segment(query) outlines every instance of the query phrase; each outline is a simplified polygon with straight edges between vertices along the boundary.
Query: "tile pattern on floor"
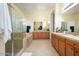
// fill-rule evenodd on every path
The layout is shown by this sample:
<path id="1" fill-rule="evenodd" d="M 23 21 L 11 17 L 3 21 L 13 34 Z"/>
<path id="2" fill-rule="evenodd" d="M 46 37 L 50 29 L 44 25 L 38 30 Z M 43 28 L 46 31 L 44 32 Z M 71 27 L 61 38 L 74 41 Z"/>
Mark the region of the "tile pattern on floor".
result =
<path id="1" fill-rule="evenodd" d="M 24 52 L 32 52 L 32 56 L 59 56 L 55 49 L 51 46 L 51 44 L 50 40 L 44 40 L 40 39 L 42 40 L 33 40 L 33 41 L 29 47 L 27 48 L 26 49 Z"/>

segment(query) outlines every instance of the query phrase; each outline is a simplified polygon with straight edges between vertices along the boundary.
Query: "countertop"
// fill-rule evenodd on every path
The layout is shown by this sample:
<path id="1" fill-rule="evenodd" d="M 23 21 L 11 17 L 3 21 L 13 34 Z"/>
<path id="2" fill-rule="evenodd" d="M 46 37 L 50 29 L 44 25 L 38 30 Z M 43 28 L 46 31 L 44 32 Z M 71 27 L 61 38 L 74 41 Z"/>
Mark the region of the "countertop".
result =
<path id="1" fill-rule="evenodd" d="M 36 31 L 32 31 L 35 32 L 50 32 L 50 31 L 38 30 Z"/>
<path id="2" fill-rule="evenodd" d="M 60 36 L 63 36 L 70 39 L 71 40 L 78 42 L 79 42 L 79 35 L 75 35 L 69 34 L 59 33 L 53 32 L 51 33 L 56 34 Z"/>

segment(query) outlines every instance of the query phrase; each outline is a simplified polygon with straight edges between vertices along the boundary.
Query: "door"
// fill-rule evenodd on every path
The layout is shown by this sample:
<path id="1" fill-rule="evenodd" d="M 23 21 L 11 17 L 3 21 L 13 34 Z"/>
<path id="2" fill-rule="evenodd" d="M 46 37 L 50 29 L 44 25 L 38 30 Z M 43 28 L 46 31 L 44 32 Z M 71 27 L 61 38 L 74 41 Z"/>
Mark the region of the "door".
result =
<path id="1" fill-rule="evenodd" d="M 23 47 L 23 33 L 24 35 L 23 28 L 23 24 L 21 20 L 19 20 L 23 18 L 23 17 L 17 14 L 19 14 L 11 5 L 10 9 L 11 17 L 12 30 L 12 37 L 11 35 L 12 43 L 12 55 L 14 55 L 14 56 L 18 54 L 21 50 Z"/>

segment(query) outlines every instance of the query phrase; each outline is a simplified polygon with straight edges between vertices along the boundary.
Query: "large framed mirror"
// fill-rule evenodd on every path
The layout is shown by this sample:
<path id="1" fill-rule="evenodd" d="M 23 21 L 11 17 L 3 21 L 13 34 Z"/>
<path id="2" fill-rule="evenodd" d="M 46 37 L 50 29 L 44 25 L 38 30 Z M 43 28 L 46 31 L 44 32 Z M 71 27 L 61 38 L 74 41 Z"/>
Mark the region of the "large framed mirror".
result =
<path id="1" fill-rule="evenodd" d="M 42 22 L 34 22 L 34 31 L 43 30 L 43 26 L 42 28 L 43 24 Z"/>

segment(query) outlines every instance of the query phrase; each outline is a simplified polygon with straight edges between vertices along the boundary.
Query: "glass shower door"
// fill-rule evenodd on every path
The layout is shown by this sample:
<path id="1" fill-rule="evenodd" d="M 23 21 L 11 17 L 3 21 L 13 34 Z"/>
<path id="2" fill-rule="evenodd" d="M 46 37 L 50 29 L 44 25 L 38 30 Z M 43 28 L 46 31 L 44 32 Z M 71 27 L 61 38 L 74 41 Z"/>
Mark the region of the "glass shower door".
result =
<path id="1" fill-rule="evenodd" d="M 19 16 L 19 12 L 18 14 L 17 12 L 11 5 L 10 8 L 10 13 L 11 17 L 12 29 L 12 33 L 11 37 L 12 41 L 12 55 L 16 56 L 21 50 L 23 47 L 23 25 L 21 20 L 22 16 Z"/>

